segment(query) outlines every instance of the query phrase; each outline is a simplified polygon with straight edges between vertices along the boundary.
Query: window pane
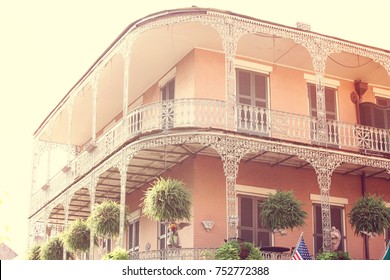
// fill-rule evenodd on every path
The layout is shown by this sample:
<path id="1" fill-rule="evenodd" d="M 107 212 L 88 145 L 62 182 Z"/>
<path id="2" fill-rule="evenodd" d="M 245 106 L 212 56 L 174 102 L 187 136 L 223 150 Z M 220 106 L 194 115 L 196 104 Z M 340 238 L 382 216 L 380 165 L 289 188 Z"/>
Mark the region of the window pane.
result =
<path id="1" fill-rule="evenodd" d="M 266 93 L 267 91 L 267 86 L 266 81 L 267 83 L 266 77 L 263 75 L 257 75 L 259 74 L 255 75 L 255 96 L 256 98 L 260 98 L 265 100 L 267 95 Z"/>
<path id="2" fill-rule="evenodd" d="M 315 233 L 322 234 L 322 219 L 321 206 L 319 205 L 315 205 Z"/>
<path id="3" fill-rule="evenodd" d="M 134 242 L 134 247 L 138 247 L 139 245 L 139 221 L 136 221 L 135 223 Z"/>
<path id="4" fill-rule="evenodd" d="M 241 235 L 239 237 L 243 239 L 244 241 L 249 242 L 253 242 L 253 234 L 252 230 L 241 230 Z"/>
<path id="5" fill-rule="evenodd" d="M 265 232 L 259 231 L 257 240 L 258 238 L 256 245 L 259 247 L 271 246 L 270 234 L 269 232 Z"/>
<path id="6" fill-rule="evenodd" d="M 331 88 L 325 88 L 325 103 L 326 111 L 330 113 L 336 113 L 336 106 L 335 99 L 336 93 L 335 89 Z"/>
<path id="7" fill-rule="evenodd" d="M 169 99 L 172 100 L 174 99 L 175 85 L 175 80 L 172 80 L 169 84 Z"/>
<path id="8" fill-rule="evenodd" d="M 239 71 L 238 72 L 238 94 L 241 95 L 250 96 L 250 74 L 249 72 Z"/>
<path id="9" fill-rule="evenodd" d="M 134 238 L 134 228 L 133 224 L 130 224 L 129 227 L 129 249 L 132 249 L 134 244 L 133 242 Z"/>
<path id="10" fill-rule="evenodd" d="M 249 198 L 241 197 L 241 214 L 240 216 L 241 226 L 248 227 L 252 227 L 253 225 L 253 202 L 251 198 Z"/>

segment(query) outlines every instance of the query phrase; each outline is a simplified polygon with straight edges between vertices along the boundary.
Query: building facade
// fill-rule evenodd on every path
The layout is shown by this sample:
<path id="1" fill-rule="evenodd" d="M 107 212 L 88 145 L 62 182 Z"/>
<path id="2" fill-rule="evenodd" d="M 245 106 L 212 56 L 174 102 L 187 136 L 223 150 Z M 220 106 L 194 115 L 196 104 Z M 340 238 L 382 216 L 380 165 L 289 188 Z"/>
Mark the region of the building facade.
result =
<path id="1" fill-rule="evenodd" d="M 192 193 L 194 200 L 190 225 L 179 232 L 183 249 L 217 248 L 226 239 L 240 237 L 259 246 L 294 246 L 302 231 L 310 251 L 314 255 L 320 250 L 331 250 L 331 226 L 340 230 L 342 237 L 338 250 L 348 251 L 354 259 L 378 259 L 383 252 L 388 233 L 367 239 L 356 236 L 348 220 L 348 214 L 355 201 L 365 193 L 382 195 L 385 201 L 390 202 L 390 52 L 313 32 L 303 25 L 293 28 L 224 11 L 193 7 L 156 13 L 132 23 L 106 50 L 52 111 L 35 132 L 29 235 L 30 243 L 39 242 L 61 231 L 77 218 L 87 218 L 94 204 L 111 198 L 121 204 L 120 234 L 117 243 L 130 251 L 163 251 L 165 247 L 165 226 L 143 217 L 140 205 L 145 191 L 156 178 L 162 176 L 183 180 Z M 275 190 L 292 190 L 308 214 L 306 225 L 283 236 L 268 231 L 260 224 L 258 203 Z M 131 211 L 130 226 L 124 227 L 125 205 Z M 97 258 L 97 249 L 91 244 L 90 258 Z"/>

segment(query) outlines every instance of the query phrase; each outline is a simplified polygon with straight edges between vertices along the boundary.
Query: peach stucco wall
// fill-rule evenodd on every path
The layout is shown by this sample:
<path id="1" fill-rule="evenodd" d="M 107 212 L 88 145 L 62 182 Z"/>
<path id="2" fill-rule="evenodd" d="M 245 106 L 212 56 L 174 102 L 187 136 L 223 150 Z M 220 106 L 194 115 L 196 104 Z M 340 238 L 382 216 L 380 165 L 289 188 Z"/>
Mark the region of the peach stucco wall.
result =
<path id="1" fill-rule="evenodd" d="M 222 100 L 226 100 L 226 92 L 225 65 L 225 59 L 224 54 L 209 51 L 200 49 L 195 49 L 195 98 L 204 98 Z"/>
<path id="2" fill-rule="evenodd" d="M 307 90 L 306 82 L 303 78 L 303 72 L 295 69 L 291 69 L 279 66 L 274 66 L 273 70 L 270 74 L 270 108 L 274 110 L 287 112 L 304 115 L 309 115 L 309 108 Z"/>

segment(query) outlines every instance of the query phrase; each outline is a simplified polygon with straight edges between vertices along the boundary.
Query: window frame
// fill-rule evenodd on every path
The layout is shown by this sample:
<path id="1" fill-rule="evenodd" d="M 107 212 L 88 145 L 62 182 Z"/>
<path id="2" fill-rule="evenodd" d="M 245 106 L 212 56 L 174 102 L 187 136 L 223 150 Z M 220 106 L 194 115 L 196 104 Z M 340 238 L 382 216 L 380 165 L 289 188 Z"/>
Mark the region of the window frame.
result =
<path id="1" fill-rule="evenodd" d="M 272 232 L 265 228 L 261 224 L 259 227 L 259 218 L 256 218 L 260 213 L 258 209 L 259 202 L 265 199 L 267 197 L 265 196 L 256 195 L 252 195 L 237 193 L 238 215 L 239 219 L 238 228 L 239 235 L 238 237 L 242 238 L 241 230 L 252 230 L 252 240 L 251 242 L 260 247 L 263 246 L 273 246 L 274 241 Z M 252 226 L 242 226 L 242 220 L 241 215 L 242 217 L 241 206 L 241 199 L 243 198 L 252 200 Z M 260 244 L 260 241 L 258 237 L 259 232 L 268 233 L 268 244 Z M 256 214 L 254 209 L 257 209 Z M 248 241 L 250 240 L 245 240 Z"/>
<path id="2" fill-rule="evenodd" d="M 127 247 L 129 252 L 138 252 L 140 249 L 140 219 L 139 217 L 130 221 L 128 226 L 127 241 Z M 137 228 L 136 224 L 138 223 L 138 240 L 137 239 Z M 130 241 L 131 235 L 132 235 L 132 241 Z M 138 241 L 138 245 L 137 242 L 137 240 Z M 129 245 L 132 244 L 132 246 Z"/>

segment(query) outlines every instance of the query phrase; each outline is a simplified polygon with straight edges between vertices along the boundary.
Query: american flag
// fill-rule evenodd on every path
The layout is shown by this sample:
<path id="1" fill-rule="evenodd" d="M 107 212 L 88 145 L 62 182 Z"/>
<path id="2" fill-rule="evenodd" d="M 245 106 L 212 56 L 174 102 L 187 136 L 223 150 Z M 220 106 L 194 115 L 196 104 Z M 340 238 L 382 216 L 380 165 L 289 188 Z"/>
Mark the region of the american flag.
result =
<path id="1" fill-rule="evenodd" d="M 294 260 L 312 260 L 312 259 L 303 238 L 303 235 L 301 235 L 297 246 L 295 249 L 291 259 Z"/>

